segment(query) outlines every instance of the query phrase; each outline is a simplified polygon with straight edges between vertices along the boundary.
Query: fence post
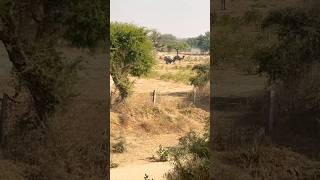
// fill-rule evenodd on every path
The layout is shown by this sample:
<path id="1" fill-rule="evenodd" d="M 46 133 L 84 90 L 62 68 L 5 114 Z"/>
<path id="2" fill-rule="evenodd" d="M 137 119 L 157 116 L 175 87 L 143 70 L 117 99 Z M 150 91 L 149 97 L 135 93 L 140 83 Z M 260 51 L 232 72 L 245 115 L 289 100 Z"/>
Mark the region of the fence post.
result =
<path id="1" fill-rule="evenodd" d="M 8 99 L 9 99 L 8 95 L 4 93 L 3 96 L 1 104 L 0 119 L 0 144 L 2 145 L 4 143 L 5 133 L 5 126 L 7 119 L 7 115 Z"/>
<path id="2" fill-rule="evenodd" d="M 196 102 L 196 91 L 194 87 L 193 89 L 193 104 L 197 103 Z"/>
<path id="3" fill-rule="evenodd" d="M 271 85 L 270 88 L 270 98 L 269 111 L 268 126 L 268 133 L 270 136 L 273 129 L 274 122 L 274 118 L 275 112 L 274 114 L 275 106 L 275 85 Z"/>
<path id="4" fill-rule="evenodd" d="M 157 103 L 156 102 L 156 90 L 154 90 L 153 93 L 153 104 Z"/>

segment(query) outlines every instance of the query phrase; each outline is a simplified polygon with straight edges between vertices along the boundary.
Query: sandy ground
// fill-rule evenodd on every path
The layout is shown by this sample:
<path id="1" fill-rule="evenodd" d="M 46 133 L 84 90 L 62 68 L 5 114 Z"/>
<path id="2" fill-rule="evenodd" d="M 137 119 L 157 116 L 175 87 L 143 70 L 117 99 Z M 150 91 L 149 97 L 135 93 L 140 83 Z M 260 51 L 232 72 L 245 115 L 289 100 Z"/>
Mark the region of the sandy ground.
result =
<path id="1" fill-rule="evenodd" d="M 171 133 L 169 134 L 162 134 L 156 135 L 146 134 L 142 134 L 141 136 L 130 134 L 126 134 L 127 147 L 127 151 L 125 153 L 117 154 L 118 153 L 112 154 L 112 159 L 116 159 L 117 161 L 120 165 L 119 167 L 134 163 L 135 164 L 143 164 L 148 163 L 153 161 L 149 159 L 156 153 L 156 152 L 159 148 L 159 145 L 162 145 L 163 147 L 167 147 L 175 145 L 178 143 L 178 138 L 181 136 L 178 134 Z"/>
<path id="2" fill-rule="evenodd" d="M 157 90 L 158 92 L 165 93 L 185 92 L 189 92 L 192 91 L 193 87 L 193 86 L 188 85 L 181 83 L 176 82 L 159 80 L 155 79 L 136 79 L 135 81 L 135 85 L 134 92 L 139 93 L 146 93 L 154 91 L 152 90 Z"/>
<path id="3" fill-rule="evenodd" d="M 115 153 L 111 154 L 111 162 L 119 164 L 119 166 L 110 170 L 110 176 L 111 180 L 142 180 L 145 176 L 146 173 L 150 179 L 159 180 L 165 179 L 164 175 L 173 168 L 172 162 L 155 162 L 151 157 L 156 156 L 156 152 L 159 148 L 159 145 L 166 147 L 177 145 L 180 137 L 184 135 L 184 133 L 173 133 L 164 132 L 160 134 L 136 133 L 123 132 L 123 136 L 126 137 L 127 147 L 127 151 L 119 154 Z M 141 94 L 150 93 L 154 90 L 161 94 L 165 94 L 166 98 L 173 99 L 176 101 L 182 101 L 185 96 L 178 96 L 176 94 L 192 92 L 193 86 L 171 81 L 167 81 L 156 79 L 135 78 L 135 85 L 133 91 L 133 95 L 139 96 Z M 183 62 L 178 65 L 183 67 L 187 64 L 192 64 L 195 62 Z M 163 65 L 167 68 L 171 68 L 175 65 Z M 111 86 L 113 86 L 112 81 L 111 82 Z"/>
<path id="4" fill-rule="evenodd" d="M 114 154 L 112 159 L 116 159 L 120 163 L 119 167 L 115 168 L 111 168 L 110 172 L 110 176 L 111 180 L 142 180 L 146 174 L 151 178 L 155 180 L 161 180 L 166 178 L 162 177 L 166 174 L 165 173 L 171 170 L 173 166 L 170 162 L 155 162 L 151 160 L 152 157 L 158 149 L 160 144 L 164 147 L 176 145 L 178 142 L 179 135 L 175 134 L 163 134 L 159 135 L 147 135 L 143 136 L 143 138 L 135 136 L 127 136 L 128 145 L 127 152 L 120 154 Z"/>
<path id="5" fill-rule="evenodd" d="M 122 167 L 121 168 L 111 169 L 111 180 L 142 180 L 145 176 L 146 173 L 148 175 L 150 179 L 159 180 L 165 180 L 163 172 L 165 172 L 169 171 L 172 167 L 172 165 L 168 162 L 153 162 L 155 163 L 137 164 L 133 164 Z"/>

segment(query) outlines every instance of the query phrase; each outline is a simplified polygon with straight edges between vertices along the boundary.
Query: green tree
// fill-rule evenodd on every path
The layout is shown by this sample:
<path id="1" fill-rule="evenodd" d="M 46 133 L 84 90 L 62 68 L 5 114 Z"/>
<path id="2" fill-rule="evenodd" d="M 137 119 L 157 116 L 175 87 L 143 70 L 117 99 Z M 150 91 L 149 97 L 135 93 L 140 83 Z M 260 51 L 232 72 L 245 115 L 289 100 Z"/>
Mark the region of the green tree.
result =
<path id="1" fill-rule="evenodd" d="M 4 44 L 15 71 L 20 82 L 29 92 L 33 100 L 34 109 L 39 123 L 46 125 L 48 120 L 58 107 L 64 104 L 73 97 L 72 85 L 76 77 L 77 72 L 79 68 L 79 61 L 66 61 L 62 53 L 57 50 L 60 40 L 69 42 L 72 46 L 94 48 L 104 39 L 106 43 L 106 37 L 107 15 L 109 10 L 107 2 L 102 0 L 97 0 L 93 1 L 87 0 L 71 0 L 67 1 L 61 0 L 29 0 L 25 1 L 17 0 L 0 0 L 0 19 L 1 23 L 0 34 L 0 39 Z"/>
<path id="2" fill-rule="evenodd" d="M 184 50 L 188 48 L 188 44 L 186 42 L 176 41 L 174 42 L 172 42 L 167 45 L 168 49 L 174 49 L 176 52 L 177 56 L 179 56 L 179 51 L 180 51 Z"/>
<path id="3" fill-rule="evenodd" d="M 197 45 L 203 53 L 204 52 L 208 52 L 210 49 L 210 32 L 207 32 L 203 35 L 201 35 L 197 37 Z"/>
<path id="4" fill-rule="evenodd" d="M 161 33 L 156 30 L 152 29 L 154 30 L 150 30 L 149 35 L 150 38 L 152 42 L 154 49 L 158 51 L 161 51 L 164 46 L 161 41 Z"/>
<path id="5" fill-rule="evenodd" d="M 269 84 L 277 88 L 277 93 L 287 95 L 279 98 L 279 106 L 278 111 L 283 112 L 283 115 L 293 116 L 293 114 L 302 113 L 312 114 L 313 110 L 318 110 L 318 102 L 320 83 L 314 78 L 320 75 L 311 68 L 320 63 L 320 34 L 319 30 L 320 24 L 319 6 L 313 6 L 309 8 L 304 7 L 300 8 L 288 8 L 271 12 L 265 19 L 262 27 L 266 30 L 271 30 L 275 33 L 275 37 L 269 45 L 259 50 L 255 53 L 254 58 L 257 61 L 259 73 L 265 74 L 269 79 Z M 307 120 L 308 116 L 302 119 Z"/>
<path id="6" fill-rule="evenodd" d="M 192 38 L 190 38 L 186 39 L 187 44 L 188 42 L 189 47 L 193 48 L 197 48 L 198 46 L 198 38 L 196 37 Z"/>
<path id="7" fill-rule="evenodd" d="M 133 82 L 129 80 L 129 75 L 139 77 L 146 74 L 150 72 L 151 69 L 155 62 L 154 61 L 152 53 L 152 43 L 147 35 L 147 30 L 141 27 L 138 27 L 134 25 L 125 23 L 112 22 L 110 32 L 111 50 L 110 71 L 113 81 L 116 87 L 119 91 L 120 95 L 117 101 L 121 102 L 126 99 L 129 95 Z"/>
<path id="8" fill-rule="evenodd" d="M 266 73 L 269 77 L 270 81 L 277 81 L 288 82 L 290 79 L 295 81 L 304 74 L 313 63 L 319 61 L 320 55 L 320 32 L 318 31 L 320 24 L 320 18 L 317 8 L 306 9 L 304 8 L 289 8 L 279 11 L 275 11 L 269 14 L 265 19 L 263 25 L 264 30 L 274 28 L 278 37 L 276 43 L 265 47 L 256 52 L 254 56 L 259 65 L 259 73 Z"/>
<path id="9" fill-rule="evenodd" d="M 161 44 L 166 45 L 167 45 L 173 42 L 177 41 L 177 39 L 174 35 L 170 34 L 162 34 L 160 38 L 160 40 Z"/>

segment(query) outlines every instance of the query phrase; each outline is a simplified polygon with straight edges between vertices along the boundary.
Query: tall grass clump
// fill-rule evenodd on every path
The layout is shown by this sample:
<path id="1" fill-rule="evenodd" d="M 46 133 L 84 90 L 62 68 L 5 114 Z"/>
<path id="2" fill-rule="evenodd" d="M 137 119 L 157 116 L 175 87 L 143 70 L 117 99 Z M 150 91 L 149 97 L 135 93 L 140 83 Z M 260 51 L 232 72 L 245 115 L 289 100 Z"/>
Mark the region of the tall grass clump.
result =
<path id="1" fill-rule="evenodd" d="M 167 179 L 172 180 L 198 180 L 209 179 L 209 138 L 208 123 L 206 126 L 206 132 L 203 134 L 198 134 L 192 131 L 187 134 L 179 139 L 179 144 L 171 149 L 171 154 L 173 161 L 174 165 L 174 169 L 167 174 Z"/>

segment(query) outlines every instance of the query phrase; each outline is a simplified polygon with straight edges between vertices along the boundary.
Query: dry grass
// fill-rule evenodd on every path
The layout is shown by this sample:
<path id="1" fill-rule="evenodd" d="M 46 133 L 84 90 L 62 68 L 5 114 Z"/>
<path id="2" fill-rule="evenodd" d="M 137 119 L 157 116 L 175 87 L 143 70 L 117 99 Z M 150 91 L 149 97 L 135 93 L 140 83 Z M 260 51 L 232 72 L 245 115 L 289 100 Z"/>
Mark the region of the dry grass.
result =
<path id="1" fill-rule="evenodd" d="M 195 65 L 208 63 L 210 57 L 208 56 L 189 56 L 187 55 L 184 60 L 180 61 L 182 62 L 177 62 L 173 64 L 166 64 L 160 59 L 158 59 L 158 63 L 151 73 L 149 75 L 145 76 L 145 78 L 158 79 L 168 81 L 181 82 L 186 84 L 190 84 L 190 78 L 195 75 L 192 71 L 192 69 Z"/>
<path id="2" fill-rule="evenodd" d="M 208 117 L 209 113 L 199 108 L 194 107 L 185 105 L 184 107 L 178 108 L 177 104 L 169 104 L 167 101 L 165 105 L 163 104 L 154 105 L 151 103 L 146 102 L 141 104 L 138 104 L 130 101 L 125 107 L 118 107 L 114 109 L 121 109 L 121 111 L 113 111 L 111 115 L 112 122 L 111 123 L 111 136 L 116 136 L 115 134 L 121 133 L 120 132 L 119 128 L 123 128 L 127 131 L 134 131 L 137 133 L 145 132 L 155 134 L 174 132 L 188 131 L 191 128 L 197 127 L 201 127 L 202 120 Z"/>
<path id="3" fill-rule="evenodd" d="M 284 148 L 278 148 L 274 146 L 264 146 L 259 145 L 252 147 L 253 146 L 239 148 L 235 150 L 220 152 L 216 151 L 212 152 L 211 160 L 212 164 L 211 171 L 213 179 L 221 180 L 226 179 L 234 180 L 247 179 L 263 179 L 267 180 L 278 179 L 319 179 L 320 175 L 320 163 L 311 161 L 307 158 L 288 149 Z"/>

